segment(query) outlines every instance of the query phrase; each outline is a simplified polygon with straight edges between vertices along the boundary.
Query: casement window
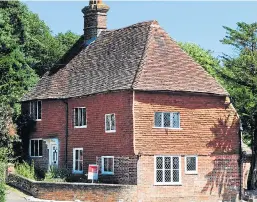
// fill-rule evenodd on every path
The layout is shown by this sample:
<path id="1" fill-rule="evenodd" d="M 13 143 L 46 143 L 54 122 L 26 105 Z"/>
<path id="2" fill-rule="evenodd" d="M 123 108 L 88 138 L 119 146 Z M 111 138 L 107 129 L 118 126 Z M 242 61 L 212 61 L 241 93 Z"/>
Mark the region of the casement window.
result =
<path id="1" fill-rule="evenodd" d="M 79 108 L 74 108 L 74 127 L 77 128 L 83 128 L 87 127 L 87 119 L 86 108 L 84 107 L 77 107 Z"/>
<path id="2" fill-rule="evenodd" d="M 196 156 L 185 156 L 185 173 L 188 174 L 197 174 L 198 172 L 198 157 Z"/>
<path id="3" fill-rule="evenodd" d="M 179 156 L 155 156 L 155 185 L 180 185 L 181 183 L 181 157 Z"/>
<path id="4" fill-rule="evenodd" d="M 41 139 L 31 139 L 30 142 L 30 156 L 33 157 L 42 157 L 43 151 L 43 140 Z"/>
<path id="5" fill-rule="evenodd" d="M 113 175 L 114 173 L 114 157 L 112 156 L 102 156 L 101 159 L 102 164 L 101 169 L 101 173 L 107 175 Z"/>
<path id="6" fill-rule="evenodd" d="M 41 120 L 42 112 L 41 113 L 42 109 L 42 102 L 40 101 L 31 101 L 30 104 L 30 114 L 31 118 L 32 118 L 37 121 L 40 121 Z"/>
<path id="7" fill-rule="evenodd" d="M 73 173 L 83 173 L 83 148 L 73 148 Z"/>
<path id="8" fill-rule="evenodd" d="M 154 126 L 157 128 L 180 128 L 180 113 L 178 112 L 155 112 L 154 121 Z"/>
<path id="9" fill-rule="evenodd" d="M 115 114 L 106 114 L 105 117 L 105 131 L 108 132 L 116 132 L 116 125 Z"/>

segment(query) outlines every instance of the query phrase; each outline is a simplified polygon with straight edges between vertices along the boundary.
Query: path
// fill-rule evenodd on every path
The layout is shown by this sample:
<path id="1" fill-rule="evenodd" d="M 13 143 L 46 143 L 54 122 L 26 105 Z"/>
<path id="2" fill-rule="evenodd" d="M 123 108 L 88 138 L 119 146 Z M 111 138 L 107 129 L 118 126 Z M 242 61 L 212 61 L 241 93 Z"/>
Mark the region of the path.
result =
<path id="1" fill-rule="evenodd" d="M 6 202 L 24 202 L 28 201 L 24 198 L 27 197 L 29 196 L 25 194 L 12 187 L 8 186 L 7 185 L 6 196 Z"/>

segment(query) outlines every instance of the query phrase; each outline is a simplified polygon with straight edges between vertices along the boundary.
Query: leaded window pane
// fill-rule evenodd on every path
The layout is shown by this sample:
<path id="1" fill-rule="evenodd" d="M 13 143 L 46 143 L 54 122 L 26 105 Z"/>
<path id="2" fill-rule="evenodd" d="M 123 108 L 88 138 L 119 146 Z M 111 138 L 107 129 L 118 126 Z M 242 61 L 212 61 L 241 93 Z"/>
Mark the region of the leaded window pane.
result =
<path id="1" fill-rule="evenodd" d="M 111 130 L 115 130 L 115 115 L 113 113 L 111 116 Z"/>
<path id="2" fill-rule="evenodd" d="M 82 108 L 82 116 L 83 114 L 82 125 L 85 126 L 86 124 L 86 109 L 84 108 Z"/>
<path id="3" fill-rule="evenodd" d="M 180 113 L 176 112 L 174 113 L 173 114 L 173 122 L 172 120 L 173 124 L 173 128 L 180 128 Z"/>
<path id="4" fill-rule="evenodd" d="M 196 157 L 188 157 L 186 158 L 187 160 L 187 171 L 196 171 Z"/>
<path id="5" fill-rule="evenodd" d="M 171 169 L 171 158 L 169 157 L 165 157 L 165 169 Z"/>
<path id="6" fill-rule="evenodd" d="M 164 127 L 170 127 L 171 122 L 170 118 L 171 120 L 171 116 L 170 113 L 163 113 L 163 117 L 164 125 L 163 123 Z"/>
<path id="7" fill-rule="evenodd" d="M 179 174 L 179 170 L 173 170 L 173 182 L 179 182 L 179 178 L 180 178 Z"/>
<path id="8" fill-rule="evenodd" d="M 179 169 L 179 157 L 173 157 L 173 169 Z"/>
<path id="9" fill-rule="evenodd" d="M 161 157 L 157 157 L 156 160 L 156 168 L 158 169 L 162 169 L 163 167 L 163 158 Z"/>
<path id="10" fill-rule="evenodd" d="M 156 112 L 155 115 L 155 127 L 162 127 L 162 113 L 160 112 Z"/>
<path id="11" fill-rule="evenodd" d="M 110 125 L 111 121 L 110 116 L 108 115 L 106 115 L 106 131 L 110 131 L 111 129 Z"/>
<path id="12" fill-rule="evenodd" d="M 165 182 L 171 182 L 171 170 L 165 170 Z"/>
<path id="13" fill-rule="evenodd" d="M 78 113 L 79 109 L 77 108 L 75 108 L 75 118 L 74 116 L 75 120 L 75 126 L 78 126 L 79 121 L 78 120 L 78 115 L 79 111 Z"/>
<path id="14" fill-rule="evenodd" d="M 156 182 L 163 182 L 163 171 L 161 170 L 157 170 L 156 173 Z"/>

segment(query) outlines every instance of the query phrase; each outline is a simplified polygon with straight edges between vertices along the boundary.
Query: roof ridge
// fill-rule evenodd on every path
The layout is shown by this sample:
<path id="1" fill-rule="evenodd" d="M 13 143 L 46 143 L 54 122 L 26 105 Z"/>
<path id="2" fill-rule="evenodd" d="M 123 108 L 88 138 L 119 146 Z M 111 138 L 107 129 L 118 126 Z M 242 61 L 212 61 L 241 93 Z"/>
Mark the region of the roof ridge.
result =
<path id="1" fill-rule="evenodd" d="M 157 24 L 159 23 L 155 20 L 148 20 L 150 21 L 145 21 L 137 23 L 130 25 L 120 28 L 116 29 L 104 30 L 104 32 L 110 32 L 123 30 L 125 29 L 136 28 L 144 26 L 149 26 L 154 23 L 156 24 L 157 22 Z"/>
<path id="2" fill-rule="evenodd" d="M 158 25 L 158 22 L 154 20 L 150 22 L 152 23 L 150 25 L 149 23 L 149 28 L 147 37 L 143 52 L 143 53 L 139 62 L 139 64 L 134 77 L 132 82 L 131 87 L 133 89 L 137 78 L 139 77 L 142 69 L 142 64 L 146 55 L 147 49 L 149 45 L 152 29 L 153 25 L 156 25 L 156 22 Z"/>

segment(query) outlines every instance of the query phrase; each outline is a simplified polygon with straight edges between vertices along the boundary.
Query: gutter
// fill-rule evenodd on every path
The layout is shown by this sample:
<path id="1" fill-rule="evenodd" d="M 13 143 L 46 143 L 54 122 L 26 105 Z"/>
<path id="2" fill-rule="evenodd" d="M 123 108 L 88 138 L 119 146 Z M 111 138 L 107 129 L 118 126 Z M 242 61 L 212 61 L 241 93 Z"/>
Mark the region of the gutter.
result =
<path id="1" fill-rule="evenodd" d="M 240 139 L 239 144 L 239 158 L 238 162 L 239 166 L 239 183 L 240 181 L 239 188 L 239 200 L 241 200 L 243 195 L 245 195 L 242 192 L 242 169 L 243 161 L 242 146 L 242 132 L 243 130 L 241 120 L 239 117 L 240 128 L 239 129 L 239 141 Z"/>

